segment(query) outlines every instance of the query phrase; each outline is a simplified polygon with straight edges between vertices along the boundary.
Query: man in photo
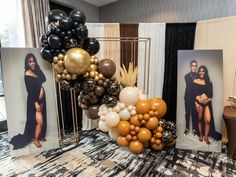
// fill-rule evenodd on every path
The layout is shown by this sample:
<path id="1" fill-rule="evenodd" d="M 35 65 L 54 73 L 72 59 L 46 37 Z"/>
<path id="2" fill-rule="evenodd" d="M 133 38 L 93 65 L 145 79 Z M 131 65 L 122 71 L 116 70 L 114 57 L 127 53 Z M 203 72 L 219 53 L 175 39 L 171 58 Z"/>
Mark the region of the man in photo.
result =
<path id="1" fill-rule="evenodd" d="M 185 104 L 185 112 L 186 128 L 184 132 L 184 135 L 188 135 L 190 131 L 190 115 L 192 118 L 192 132 L 195 137 L 196 133 L 197 117 L 197 113 L 195 109 L 195 99 L 193 95 L 192 94 L 192 89 L 193 81 L 197 76 L 197 62 L 196 60 L 192 60 L 190 63 L 190 71 L 189 73 L 185 75 L 185 81 L 186 85 L 184 98 Z"/>

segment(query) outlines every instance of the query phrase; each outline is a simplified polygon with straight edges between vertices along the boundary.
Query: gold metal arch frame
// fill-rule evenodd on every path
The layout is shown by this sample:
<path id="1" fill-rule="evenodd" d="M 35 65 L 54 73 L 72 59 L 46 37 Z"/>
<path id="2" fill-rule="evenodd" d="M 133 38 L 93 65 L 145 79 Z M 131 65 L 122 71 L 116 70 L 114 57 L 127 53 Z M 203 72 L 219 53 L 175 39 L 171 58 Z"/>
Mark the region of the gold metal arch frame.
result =
<path id="1" fill-rule="evenodd" d="M 139 88 L 142 89 L 148 95 L 149 78 L 150 58 L 150 54 L 151 38 L 129 37 L 93 37 L 96 38 L 100 43 L 111 42 L 115 42 L 120 44 L 125 43 L 130 43 L 131 48 L 130 51 L 130 58 L 129 56 L 130 62 L 132 62 L 136 67 L 137 65 L 135 58 L 144 58 L 144 62 L 145 64 L 144 69 L 144 73 L 143 88 Z M 65 122 L 63 114 L 63 109 L 61 93 L 62 86 L 61 83 L 58 83 L 58 91 L 59 89 L 58 95 L 59 99 L 58 101 L 60 108 L 60 112 L 61 116 L 58 115 L 58 122 L 57 120 L 58 126 L 58 130 L 59 140 L 62 145 L 65 145 L 79 143 L 79 129 L 78 125 L 77 108 L 76 109 L 78 102 L 76 96 L 75 90 L 74 88 L 70 88 L 71 107 L 71 110 L 66 110 L 72 112 L 72 124 L 73 132 L 71 133 L 67 133 L 65 129 Z M 141 53 L 140 54 L 138 50 L 138 56 L 136 55 L 136 51 L 135 53 L 137 45 L 139 49 L 137 50 L 141 49 L 145 52 L 142 52 L 143 56 L 139 56 Z M 103 58 L 106 58 L 105 54 Z M 143 48 L 139 48 L 141 47 L 145 47 Z"/>

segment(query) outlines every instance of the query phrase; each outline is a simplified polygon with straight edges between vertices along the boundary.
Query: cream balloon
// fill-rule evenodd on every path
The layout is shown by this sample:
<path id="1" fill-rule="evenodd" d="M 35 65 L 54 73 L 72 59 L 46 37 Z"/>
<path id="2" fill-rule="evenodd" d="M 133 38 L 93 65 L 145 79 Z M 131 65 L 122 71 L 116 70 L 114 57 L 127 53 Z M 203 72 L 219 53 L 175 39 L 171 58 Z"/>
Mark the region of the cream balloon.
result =
<path id="1" fill-rule="evenodd" d="M 107 125 L 111 127 L 113 127 L 117 125 L 118 125 L 119 121 L 120 123 L 120 118 L 118 114 L 117 113 L 112 111 L 113 112 L 108 112 L 108 114 L 106 116 L 106 120 L 105 120 Z"/>
<path id="2" fill-rule="evenodd" d="M 127 106 L 131 105 L 135 105 L 138 100 L 139 96 L 138 91 L 136 87 L 125 87 L 125 88 L 121 90 L 119 97 L 119 100 Z"/>
<path id="3" fill-rule="evenodd" d="M 64 57 L 64 63 L 67 70 L 72 74 L 77 74 L 79 75 L 84 73 L 89 69 L 91 61 L 90 60 L 90 56 L 88 52 L 80 48 L 70 48 L 66 53 Z"/>
<path id="4" fill-rule="evenodd" d="M 99 108 L 99 112 L 102 112 L 108 109 L 106 105 L 104 104 L 102 104 Z"/>
<path id="5" fill-rule="evenodd" d="M 120 119 L 123 120 L 129 120 L 131 116 L 130 113 L 127 108 L 124 109 L 119 112 Z"/>
<path id="6" fill-rule="evenodd" d="M 112 140 L 116 141 L 119 135 L 118 131 L 116 127 L 112 127 L 110 131 L 109 129 L 109 136 L 110 136 Z"/>
<path id="7" fill-rule="evenodd" d="M 100 130 L 104 132 L 108 132 L 111 128 L 111 127 L 107 125 L 105 121 L 99 121 L 99 122 L 98 126 Z"/>

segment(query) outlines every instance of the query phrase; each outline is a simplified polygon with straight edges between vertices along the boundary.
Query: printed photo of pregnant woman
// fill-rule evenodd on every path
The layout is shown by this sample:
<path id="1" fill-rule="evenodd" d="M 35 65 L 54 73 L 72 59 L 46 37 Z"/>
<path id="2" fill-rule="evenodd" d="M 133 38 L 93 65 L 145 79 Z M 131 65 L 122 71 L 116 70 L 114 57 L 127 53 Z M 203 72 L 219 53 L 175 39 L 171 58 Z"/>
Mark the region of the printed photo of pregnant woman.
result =
<path id="1" fill-rule="evenodd" d="M 222 50 L 183 50 L 178 52 L 178 71 L 177 104 L 177 136 L 176 147 L 182 149 L 219 152 L 221 151 L 221 131 L 223 108 L 224 101 L 223 92 L 223 57 Z"/>
<path id="2" fill-rule="evenodd" d="M 39 153 L 46 150 L 59 147 L 57 125 L 57 117 L 56 102 L 52 66 L 41 58 L 39 49 L 31 48 L 2 48 L 1 53 L 3 76 L 4 95 L 6 104 L 8 131 L 11 153 L 12 157 L 27 154 Z"/>

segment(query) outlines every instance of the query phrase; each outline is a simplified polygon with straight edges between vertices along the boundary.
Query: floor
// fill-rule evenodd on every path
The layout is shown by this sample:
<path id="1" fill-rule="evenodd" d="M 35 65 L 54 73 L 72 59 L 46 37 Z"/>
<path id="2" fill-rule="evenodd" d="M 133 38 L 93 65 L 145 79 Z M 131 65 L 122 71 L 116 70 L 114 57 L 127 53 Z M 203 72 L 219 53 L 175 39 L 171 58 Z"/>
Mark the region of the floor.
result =
<path id="1" fill-rule="evenodd" d="M 64 176 L 101 177 L 110 177 L 117 176 L 124 177 L 165 176 L 212 176 L 216 177 L 225 176 L 229 177 L 236 176 L 236 161 L 227 158 L 225 153 L 196 152 L 187 150 L 170 149 L 159 152 L 155 152 L 149 149 L 145 150 L 142 154 L 137 155 L 133 154 L 126 148 L 119 147 L 110 139 L 106 133 L 99 132 L 95 130 L 81 132 L 80 143 L 77 145 L 71 145 L 44 152 L 40 154 L 23 156 L 16 158 L 11 158 L 9 155 L 9 148 L 7 140 L 7 132 L 0 134 L 0 176 L 37 176 L 41 177 L 46 176 Z"/>

